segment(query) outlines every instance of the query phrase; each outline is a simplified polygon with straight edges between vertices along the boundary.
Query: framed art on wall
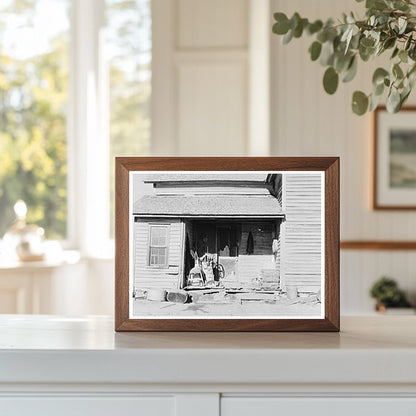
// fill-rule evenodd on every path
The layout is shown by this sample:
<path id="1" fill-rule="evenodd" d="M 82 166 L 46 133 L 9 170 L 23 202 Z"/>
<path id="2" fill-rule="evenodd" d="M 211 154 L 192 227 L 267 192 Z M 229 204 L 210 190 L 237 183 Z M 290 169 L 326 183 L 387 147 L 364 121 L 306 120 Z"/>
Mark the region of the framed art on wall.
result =
<path id="1" fill-rule="evenodd" d="M 373 209 L 403 210 L 416 209 L 416 107 L 405 107 L 399 113 L 393 114 L 388 113 L 384 107 L 380 107 L 374 113 L 374 153 L 373 196 Z"/>
<path id="2" fill-rule="evenodd" d="M 115 330 L 123 331 L 339 331 L 339 158 L 116 158 L 116 275 Z"/>

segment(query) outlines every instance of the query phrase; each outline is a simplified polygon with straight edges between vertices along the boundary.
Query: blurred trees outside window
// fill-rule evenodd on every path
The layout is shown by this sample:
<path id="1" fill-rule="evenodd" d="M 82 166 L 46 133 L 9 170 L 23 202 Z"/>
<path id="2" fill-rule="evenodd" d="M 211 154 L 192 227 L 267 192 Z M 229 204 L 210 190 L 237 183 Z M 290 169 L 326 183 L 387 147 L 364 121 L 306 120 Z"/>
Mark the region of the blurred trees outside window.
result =
<path id="1" fill-rule="evenodd" d="M 69 0 L 2 0 L 0 6 L 0 238 L 11 224 L 14 218 L 13 206 L 17 199 L 23 199 L 28 205 L 28 222 L 35 223 L 45 228 L 48 238 L 58 238 L 62 239 L 66 237 L 67 199 L 66 179 L 67 171 L 66 109 L 68 100 L 68 69 L 69 25 Z"/>
<path id="2" fill-rule="evenodd" d="M 67 125 L 69 92 L 70 64 L 71 0 L 2 0 L 0 4 L 0 238 L 14 219 L 13 206 L 17 199 L 24 199 L 28 206 L 28 222 L 37 224 L 45 228 L 47 239 L 65 239 L 67 235 L 67 177 Z M 109 204 L 110 214 L 109 235 L 113 237 L 114 211 L 114 156 L 143 156 L 148 154 L 150 138 L 151 56 L 151 0 L 103 0 L 106 18 L 106 50 L 109 85 L 109 170 L 102 175 L 110 175 Z"/>

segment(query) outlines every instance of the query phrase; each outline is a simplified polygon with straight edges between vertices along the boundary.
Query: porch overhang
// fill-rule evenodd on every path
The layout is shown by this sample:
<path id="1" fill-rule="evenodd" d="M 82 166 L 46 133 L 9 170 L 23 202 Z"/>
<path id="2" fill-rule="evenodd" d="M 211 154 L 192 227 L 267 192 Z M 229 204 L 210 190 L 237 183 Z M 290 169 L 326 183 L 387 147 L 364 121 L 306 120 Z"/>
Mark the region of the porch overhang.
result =
<path id="1" fill-rule="evenodd" d="M 214 195 L 146 195 L 134 203 L 133 208 L 133 215 L 141 217 L 160 217 L 183 218 L 257 218 L 284 218 L 284 214 L 278 201 L 273 195 L 246 195 L 216 194 Z"/>

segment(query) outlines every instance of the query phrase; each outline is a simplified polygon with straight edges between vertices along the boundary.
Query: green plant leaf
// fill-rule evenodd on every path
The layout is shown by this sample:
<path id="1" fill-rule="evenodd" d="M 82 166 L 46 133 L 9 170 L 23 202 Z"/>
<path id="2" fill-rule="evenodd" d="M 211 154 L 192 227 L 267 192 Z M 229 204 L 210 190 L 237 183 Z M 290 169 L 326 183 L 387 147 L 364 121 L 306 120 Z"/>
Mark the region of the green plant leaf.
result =
<path id="1" fill-rule="evenodd" d="M 408 70 L 408 75 L 416 73 L 416 64 L 411 65 L 413 66 Z"/>
<path id="2" fill-rule="evenodd" d="M 352 99 L 352 109 L 354 113 L 358 115 L 362 115 L 366 113 L 367 110 L 369 105 L 369 101 L 368 98 L 363 92 L 359 91 L 355 91 L 353 94 Z"/>
<path id="3" fill-rule="evenodd" d="M 327 66 L 332 64 L 334 60 L 334 47 L 333 42 L 328 40 L 322 46 L 322 48 L 320 56 L 320 62 L 322 66 Z"/>
<path id="4" fill-rule="evenodd" d="M 374 71 L 373 75 L 372 80 L 373 85 L 376 86 L 380 84 L 384 84 L 384 80 L 389 74 L 389 72 L 383 68 L 378 68 Z"/>
<path id="5" fill-rule="evenodd" d="M 387 38 L 383 44 L 383 48 L 386 49 L 392 48 L 396 43 L 396 38 L 394 37 L 390 37 L 392 38 Z"/>
<path id="6" fill-rule="evenodd" d="M 347 56 L 341 52 L 337 52 L 334 57 L 334 65 L 335 70 L 341 73 L 342 72 L 348 68 L 351 60 L 351 54 L 350 52 Z"/>
<path id="7" fill-rule="evenodd" d="M 405 44 L 404 49 L 407 50 L 409 49 L 413 39 L 413 33 L 411 33 L 408 37 Z"/>
<path id="8" fill-rule="evenodd" d="M 360 41 L 360 46 L 363 46 L 365 48 L 370 48 L 374 47 L 375 43 L 375 40 L 369 37 L 363 37 Z"/>
<path id="9" fill-rule="evenodd" d="M 359 34 L 353 36 L 350 45 L 350 49 L 358 50 L 356 49 L 358 49 L 361 37 L 361 32 L 357 33 Z"/>
<path id="10" fill-rule="evenodd" d="M 355 76 L 357 72 L 357 59 L 355 55 L 351 58 L 351 59 L 347 70 L 345 72 L 342 78 L 342 81 L 345 83 L 350 82 Z"/>
<path id="11" fill-rule="evenodd" d="M 400 51 L 398 55 L 399 59 L 404 63 L 407 63 L 408 61 L 408 54 L 406 50 L 400 50 Z"/>
<path id="12" fill-rule="evenodd" d="M 341 38 L 341 41 L 346 41 L 345 52 L 346 54 L 349 48 L 350 44 L 350 43 L 354 35 L 355 35 L 359 32 L 359 28 L 354 24 L 353 24 L 348 27 L 348 28 L 344 33 Z"/>
<path id="13" fill-rule="evenodd" d="M 273 26 L 273 33 L 280 34 L 278 35 L 283 35 L 287 33 L 290 29 L 289 20 L 285 14 L 280 12 L 276 13 L 274 13 L 274 18 L 276 22 Z"/>
<path id="14" fill-rule="evenodd" d="M 400 48 L 395 47 L 391 56 L 390 59 L 394 59 L 398 54 L 400 50 L 398 49 Z"/>
<path id="15" fill-rule="evenodd" d="M 390 93 L 387 98 L 386 107 L 389 113 L 396 113 L 400 108 L 401 97 L 399 92 L 397 88 L 392 87 Z"/>
<path id="16" fill-rule="evenodd" d="M 393 7 L 401 11 L 407 11 L 409 8 L 410 7 L 401 0 L 394 0 L 393 3 Z"/>
<path id="17" fill-rule="evenodd" d="M 324 74 L 323 81 L 323 85 L 326 92 L 331 95 L 335 93 L 337 89 L 338 86 L 339 76 L 338 74 L 333 67 L 328 67 Z"/>
<path id="18" fill-rule="evenodd" d="M 416 64 L 413 64 L 411 68 L 407 71 L 407 76 L 409 84 L 410 89 L 412 89 L 414 85 L 416 78 Z"/>
<path id="19" fill-rule="evenodd" d="M 361 40 L 359 47 L 359 54 L 362 60 L 366 62 L 370 59 L 370 57 L 374 55 L 375 51 L 375 48 L 373 47 L 369 47 L 365 46 L 365 42 L 364 45 L 362 41 Z"/>
<path id="20" fill-rule="evenodd" d="M 317 40 L 322 43 L 325 43 L 328 39 L 328 33 L 326 29 L 322 29 L 322 30 L 318 32 L 317 36 Z"/>
<path id="21" fill-rule="evenodd" d="M 383 10 L 387 8 L 388 6 L 385 0 L 366 0 L 366 8 L 371 9 L 379 10 Z"/>
<path id="22" fill-rule="evenodd" d="M 383 94 L 385 87 L 384 83 L 381 83 L 381 84 L 373 86 L 373 95 L 381 96 Z"/>
<path id="23" fill-rule="evenodd" d="M 415 60 L 416 60 L 416 45 L 413 45 L 409 48 L 408 52 L 408 56 L 409 54 L 410 59 Z"/>
<path id="24" fill-rule="evenodd" d="M 402 16 L 401 15 L 398 19 L 398 24 L 399 34 L 403 34 L 405 32 L 407 25 L 407 19 Z"/>
<path id="25" fill-rule="evenodd" d="M 293 30 L 293 36 L 296 38 L 298 38 L 302 36 L 303 31 L 308 25 L 308 20 L 306 19 L 299 19 L 294 29 Z"/>
<path id="26" fill-rule="evenodd" d="M 382 95 L 379 95 L 371 94 L 369 103 L 369 107 L 368 109 L 370 112 L 376 109 L 381 101 Z"/>
<path id="27" fill-rule="evenodd" d="M 410 94 L 411 90 L 411 88 L 406 88 L 400 95 L 400 103 L 399 110 L 400 110 L 403 104 L 407 99 Z"/>
<path id="28" fill-rule="evenodd" d="M 294 31 L 290 30 L 283 36 L 282 41 L 282 42 L 284 45 L 289 43 L 292 39 L 293 37 L 293 32 Z"/>
<path id="29" fill-rule="evenodd" d="M 320 20 L 316 20 L 316 21 L 310 24 L 309 25 L 306 29 L 306 32 L 310 35 L 311 35 L 318 32 L 322 29 L 323 25 L 323 22 Z"/>
<path id="30" fill-rule="evenodd" d="M 310 45 L 309 49 L 311 60 L 314 61 L 318 59 L 320 55 L 322 47 L 322 45 L 320 42 L 316 41 L 315 41 Z"/>
<path id="31" fill-rule="evenodd" d="M 300 13 L 295 12 L 292 16 L 290 20 L 290 27 L 293 31 L 295 29 L 299 22 L 300 22 L 301 18 L 299 14 Z"/>
<path id="32" fill-rule="evenodd" d="M 398 79 L 402 79 L 404 75 L 404 74 L 399 64 L 394 64 L 392 68 L 392 74 Z"/>

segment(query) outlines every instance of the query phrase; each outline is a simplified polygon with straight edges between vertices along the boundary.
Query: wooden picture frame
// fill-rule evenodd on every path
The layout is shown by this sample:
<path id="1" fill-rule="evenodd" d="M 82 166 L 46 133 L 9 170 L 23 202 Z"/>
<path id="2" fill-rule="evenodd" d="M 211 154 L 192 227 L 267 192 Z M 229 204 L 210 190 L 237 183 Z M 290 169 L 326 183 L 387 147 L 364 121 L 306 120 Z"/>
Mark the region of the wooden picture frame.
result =
<path id="1" fill-rule="evenodd" d="M 388 113 L 385 106 L 380 106 L 373 113 L 373 192 L 372 205 L 374 210 L 416 210 L 416 170 L 413 170 L 412 156 L 416 162 L 416 125 L 414 121 L 416 114 L 416 106 L 409 106 L 402 108 L 400 112 L 395 114 Z M 405 146 L 410 147 L 411 153 Z"/>
<path id="2" fill-rule="evenodd" d="M 222 157 L 216 158 L 144 157 L 116 157 L 115 213 L 115 331 L 339 331 L 340 302 L 339 285 L 339 157 L 282 157 L 230 158 Z M 282 189 L 291 189 L 290 180 L 295 184 L 297 179 L 303 184 L 305 178 L 321 178 L 322 187 L 315 187 L 320 193 L 320 233 L 321 284 L 315 293 L 299 293 L 304 297 L 296 297 L 297 291 L 293 303 L 306 303 L 315 298 L 313 305 L 323 302 L 319 307 L 320 315 L 284 316 L 277 315 L 262 317 L 255 315 L 231 316 L 176 316 L 141 316 L 141 305 L 155 306 L 148 298 L 144 300 L 137 295 L 138 291 L 135 285 L 141 274 L 137 272 L 143 255 L 132 255 L 133 247 L 135 253 L 141 250 L 140 241 L 148 238 L 136 230 L 147 229 L 150 221 L 156 221 L 154 212 L 163 208 L 163 218 L 173 218 L 177 208 L 171 208 L 171 213 L 167 214 L 164 205 L 161 201 L 170 201 L 170 206 L 184 206 L 192 197 L 186 196 L 187 200 L 178 198 L 173 192 L 169 195 L 162 195 L 175 187 L 186 187 L 186 192 L 196 186 L 205 187 L 212 187 L 212 193 L 218 192 L 225 201 L 236 199 L 231 193 L 224 195 L 221 186 L 236 187 L 236 180 L 227 178 L 232 174 L 239 180 L 244 177 L 238 174 L 255 176 L 256 180 L 244 181 L 244 189 L 253 188 L 246 195 L 238 190 L 237 194 L 242 198 L 250 197 L 253 203 L 245 204 L 246 199 L 240 199 L 238 214 L 229 219 L 235 211 L 215 218 L 217 225 L 215 229 L 222 228 L 218 224 L 227 221 L 247 227 L 246 223 L 255 224 L 254 231 L 268 237 L 267 244 L 273 239 L 273 247 L 280 245 L 281 234 L 290 232 L 290 218 L 295 218 L 293 214 L 282 213 L 279 220 L 267 212 L 263 200 L 267 202 L 273 195 L 288 211 L 290 204 L 285 202 Z M 206 191 L 202 190 L 202 195 L 194 200 L 193 208 L 197 213 L 189 214 L 191 208 L 186 208 L 187 215 L 183 214 L 180 219 L 174 218 L 175 224 L 179 222 L 184 230 L 189 222 L 195 225 L 191 227 L 202 229 L 204 222 L 210 227 L 213 219 L 206 213 L 211 209 L 199 201 L 208 201 Z M 236 259 L 240 262 L 250 256 L 250 231 L 248 235 L 242 230 L 239 235 L 238 243 L 228 239 L 229 244 L 221 243 L 221 247 L 216 249 L 221 255 L 211 257 L 212 270 L 220 270 L 222 258 L 232 251 L 242 252 L 244 247 L 245 253 Z M 242 305 L 248 305 L 247 310 L 256 310 L 256 304 L 269 311 L 281 296 L 286 305 L 292 305 L 289 300 L 289 280 L 286 280 L 287 295 L 277 290 L 272 301 L 252 302 L 247 300 L 258 300 L 238 298 L 240 292 L 234 294 Z M 165 233 L 156 233 L 155 239 L 157 247 L 152 251 L 152 262 L 164 262 L 166 253 Z M 273 249 L 273 254 L 268 256 L 275 265 L 271 267 L 273 271 L 284 265 L 280 261 L 280 249 Z M 187 284 L 186 288 L 194 288 L 195 280 L 200 275 L 190 273 L 188 268 L 188 275 L 178 278 Z M 146 186 L 154 192 L 154 187 L 161 194 L 138 196 Z M 202 241 L 207 244 L 206 253 L 210 252 L 208 237 L 194 237 L 196 246 Z M 184 244 L 182 235 L 182 248 L 180 252 L 183 257 L 190 251 L 196 256 L 195 267 L 200 254 L 183 248 Z M 256 225 L 269 223 L 278 224 L 271 235 L 265 227 Z M 306 246 L 319 237 L 310 236 L 303 239 L 302 247 Z M 259 175 L 266 175 L 265 179 L 261 179 L 261 186 L 267 188 L 269 193 L 259 188 Z M 254 289 L 256 294 L 260 293 L 264 297 L 266 293 L 262 286 Z M 175 176 L 178 172 L 183 177 L 191 177 L 179 183 Z M 310 261 L 307 253 L 298 258 L 305 263 Z M 312 195 L 311 187 L 298 195 Z M 235 271 L 230 271 L 226 278 L 232 280 L 235 276 Z M 179 276 L 176 265 L 171 265 L 172 273 Z M 162 174 L 171 179 L 161 181 L 156 178 Z M 217 200 L 211 195 L 212 199 L 210 206 L 218 206 Z M 245 212 L 250 209 L 254 209 L 251 215 L 259 215 L 254 219 Z M 314 204 L 301 200 L 302 204 L 310 206 L 311 213 Z M 205 220 L 196 219 L 190 215 L 204 215 Z M 149 210 L 143 212 L 144 200 L 148 203 Z M 167 303 L 162 305 L 177 309 L 176 304 Z M 261 202 L 257 211 L 250 205 Z M 150 289 L 139 293 L 149 297 Z M 220 285 L 214 278 L 211 284 Z M 224 204 L 225 210 L 233 204 Z M 253 196 L 251 192 L 256 192 L 262 195 Z M 210 293 L 202 286 L 205 295 Z M 279 269 L 279 279 L 284 275 Z M 145 173 L 154 179 L 146 179 Z M 162 278 L 171 281 L 171 276 Z M 242 243 L 242 238 L 246 238 L 246 244 Z M 205 177 L 200 178 L 201 174 L 209 174 Z M 139 205 L 135 205 L 134 199 L 138 200 Z M 259 285 L 266 285 L 262 279 Z M 161 280 L 158 275 L 154 281 Z M 178 247 L 174 243 L 172 250 Z M 231 308 L 237 308 L 233 302 Z M 255 259 L 255 252 L 250 259 Z M 136 305 L 140 312 L 135 312 Z M 305 221 L 309 215 L 305 213 Z M 291 227 L 295 230 L 303 228 Z M 257 233 L 252 241 L 256 241 Z M 246 306 L 238 306 L 239 310 Z M 227 293 L 232 299 L 233 294 Z M 310 227 L 317 227 L 315 223 Z M 261 269 L 262 276 L 265 271 Z M 281 279 L 278 285 L 282 285 Z"/>

